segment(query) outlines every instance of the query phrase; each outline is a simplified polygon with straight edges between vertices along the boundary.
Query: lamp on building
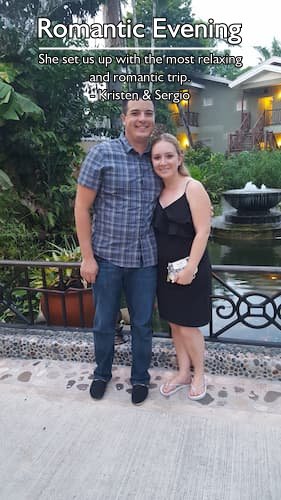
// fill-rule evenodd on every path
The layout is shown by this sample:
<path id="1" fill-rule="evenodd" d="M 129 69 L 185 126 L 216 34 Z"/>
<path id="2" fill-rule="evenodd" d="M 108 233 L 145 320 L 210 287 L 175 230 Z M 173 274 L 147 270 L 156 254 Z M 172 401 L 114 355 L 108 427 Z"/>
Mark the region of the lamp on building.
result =
<path id="1" fill-rule="evenodd" d="M 187 136 L 186 133 L 182 132 L 182 133 L 177 134 L 177 138 L 179 143 L 182 150 L 185 150 L 189 148 L 189 141 Z"/>
<path id="2" fill-rule="evenodd" d="M 183 99 L 180 101 L 180 105 L 184 108 L 188 108 L 189 104 L 189 100 Z M 184 92 L 190 94 L 190 91 L 186 90 L 182 90 L 183 94 Z"/>

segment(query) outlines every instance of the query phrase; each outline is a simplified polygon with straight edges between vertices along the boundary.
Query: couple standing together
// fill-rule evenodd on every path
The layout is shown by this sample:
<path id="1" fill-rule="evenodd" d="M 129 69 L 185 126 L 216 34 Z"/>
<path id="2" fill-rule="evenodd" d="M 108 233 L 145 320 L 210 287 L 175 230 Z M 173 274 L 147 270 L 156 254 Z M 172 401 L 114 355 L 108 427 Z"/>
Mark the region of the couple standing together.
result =
<path id="1" fill-rule="evenodd" d="M 183 155 L 175 137 L 169 134 L 163 134 L 150 145 L 149 140 L 154 127 L 154 102 L 140 98 L 139 100 L 124 101 L 122 117 L 124 132 L 119 138 L 103 142 L 91 150 L 85 159 L 80 172 L 75 205 L 76 228 L 82 255 L 81 276 L 93 285 L 95 300 L 94 336 L 96 367 L 89 394 L 95 399 L 101 399 L 111 378 L 114 352 L 115 324 L 120 305 L 120 293 L 124 292 L 130 316 L 132 341 L 132 366 L 131 370 L 132 400 L 133 404 L 141 404 L 148 395 L 150 376 L 148 371 L 152 353 L 152 316 L 155 300 L 156 288 L 160 316 L 169 322 L 176 351 L 179 369 L 174 376 L 159 388 L 163 396 L 170 396 L 180 389 L 186 389 L 188 398 L 195 400 L 203 398 L 206 393 L 206 382 L 204 376 L 204 339 L 198 327 L 209 323 L 210 307 L 211 269 L 206 249 L 210 228 L 210 200 L 202 184 L 191 178 L 183 165 Z M 167 264 L 189 256 L 184 269 L 177 273 L 173 282 L 167 282 Z"/>

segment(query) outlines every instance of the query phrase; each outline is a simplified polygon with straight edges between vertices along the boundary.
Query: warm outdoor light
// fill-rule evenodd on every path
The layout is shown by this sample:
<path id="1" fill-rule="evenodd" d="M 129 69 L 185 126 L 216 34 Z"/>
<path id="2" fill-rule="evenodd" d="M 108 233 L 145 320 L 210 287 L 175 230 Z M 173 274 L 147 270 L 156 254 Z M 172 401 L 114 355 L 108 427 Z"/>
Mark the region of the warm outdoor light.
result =
<path id="1" fill-rule="evenodd" d="M 184 150 L 188 148 L 189 146 L 189 141 L 187 135 L 185 133 L 181 133 L 177 135 L 177 138 L 179 142 L 182 149 Z"/>
<path id="2" fill-rule="evenodd" d="M 178 115 L 179 111 L 177 104 L 173 103 L 169 103 L 168 108 L 169 109 L 171 113 L 177 113 Z"/>
<path id="3" fill-rule="evenodd" d="M 180 103 L 182 107 L 188 107 L 188 100 L 181 100 Z M 191 94 L 190 93 L 190 91 L 186 90 L 181 91 L 187 93 Z"/>
<path id="4" fill-rule="evenodd" d="M 267 273 L 269 274 L 264 274 L 264 278 L 270 280 L 274 281 L 279 280 L 281 279 L 281 275 L 279 274 L 271 274 Z"/>

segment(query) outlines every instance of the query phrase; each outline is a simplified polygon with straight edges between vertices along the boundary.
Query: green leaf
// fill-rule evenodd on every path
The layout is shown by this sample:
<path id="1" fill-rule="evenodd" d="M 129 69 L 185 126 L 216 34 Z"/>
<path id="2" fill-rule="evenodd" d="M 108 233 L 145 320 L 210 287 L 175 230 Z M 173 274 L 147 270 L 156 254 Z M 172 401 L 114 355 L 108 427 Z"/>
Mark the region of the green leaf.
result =
<path id="1" fill-rule="evenodd" d="M 6 106 L 2 105 L 4 106 L 0 106 L 0 113 L 1 119 L 6 120 L 19 120 L 22 114 L 19 113 L 14 107 L 10 105 Z"/>
<path id="2" fill-rule="evenodd" d="M 47 217 L 48 223 L 51 228 L 55 226 L 55 217 L 53 213 L 52 212 L 48 212 L 47 215 Z"/>
<path id="3" fill-rule="evenodd" d="M 8 103 L 10 99 L 13 92 L 13 88 L 12 87 L 1 80 L 0 81 L 0 105 Z"/>
<path id="4" fill-rule="evenodd" d="M 34 115 L 38 117 L 43 117 L 43 110 L 32 101 L 28 98 L 16 92 L 15 93 L 15 97 L 17 104 L 20 108 L 23 114 L 30 114 Z"/>
<path id="5" fill-rule="evenodd" d="M 13 185 L 10 179 L 6 173 L 2 170 L 0 168 L 0 189 L 8 189 L 12 187 Z"/>
<path id="6" fill-rule="evenodd" d="M 36 118 L 43 118 L 43 110 L 33 102 L 33 101 L 19 93 L 14 91 L 13 87 L 0 80 L 0 120 L 18 120 L 25 114 L 32 115 Z"/>
<path id="7" fill-rule="evenodd" d="M 12 63 L 0 63 L 0 78 L 6 82 L 8 83 L 12 83 L 19 72 L 14 66 Z"/>

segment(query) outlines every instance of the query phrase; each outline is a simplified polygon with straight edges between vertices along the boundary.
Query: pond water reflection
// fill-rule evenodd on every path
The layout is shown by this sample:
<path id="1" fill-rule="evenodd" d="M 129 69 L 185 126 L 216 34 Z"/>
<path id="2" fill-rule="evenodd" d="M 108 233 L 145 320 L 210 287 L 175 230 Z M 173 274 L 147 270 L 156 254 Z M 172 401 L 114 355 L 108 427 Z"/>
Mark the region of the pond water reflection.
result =
<path id="1" fill-rule="evenodd" d="M 213 306 L 214 332 L 222 328 L 227 324 L 234 323 L 232 328 L 223 333 L 223 338 L 234 338 L 263 341 L 281 342 L 281 332 L 277 326 L 269 324 L 271 319 L 275 318 L 278 325 L 280 324 L 281 288 L 281 274 L 272 272 L 263 273 L 243 272 L 219 272 L 218 275 L 227 286 L 213 279 L 213 295 L 225 296 L 234 302 L 235 306 L 240 302 L 239 314 L 245 315 L 245 324 L 240 322 L 235 323 L 236 314 L 232 314 L 232 303 L 222 299 L 214 299 Z M 281 240 L 265 241 L 254 241 L 244 240 L 225 242 L 211 240 L 208 245 L 212 265 L 268 266 L 281 267 Z M 230 318 L 224 320 L 216 313 L 221 305 L 222 316 L 229 314 Z M 248 302 L 240 299 L 240 295 L 250 294 Z M 263 294 L 270 298 L 275 298 L 272 302 L 263 297 Z M 249 328 L 246 324 L 255 325 L 258 329 Z M 276 313 L 279 307 L 279 319 Z M 204 327 L 204 335 L 208 334 Z M 250 316 L 257 313 L 257 317 Z M 265 312 L 267 319 L 263 317 Z"/>
<path id="2" fill-rule="evenodd" d="M 255 241 L 243 240 L 234 240 L 227 242 L 210 240 L 208 246 L 210 257 L 212 264 L 250 266 L 260 266 L 281 267 L 281 238 L 274 240 Z M 273 294 L 277 292 L 281 287 L 280 276 L 276 273 L 266 273 L 262 274 L 250 273 L 233 273 L 220 273 L 231 286 L 242 293 L 249 291 L 258 291 Z"/>
<path id="3" fill-rule="evenodd" d="M 211 239 L 208 244 L 208 247 L 212 264 L 231 265 L 239 265 L 248 266 L 252 265 L 263 266 L 281 266 L 281 238 L 274 240 L 236 240 L 228 241 L 222 240 L 218 241 Z"/>

